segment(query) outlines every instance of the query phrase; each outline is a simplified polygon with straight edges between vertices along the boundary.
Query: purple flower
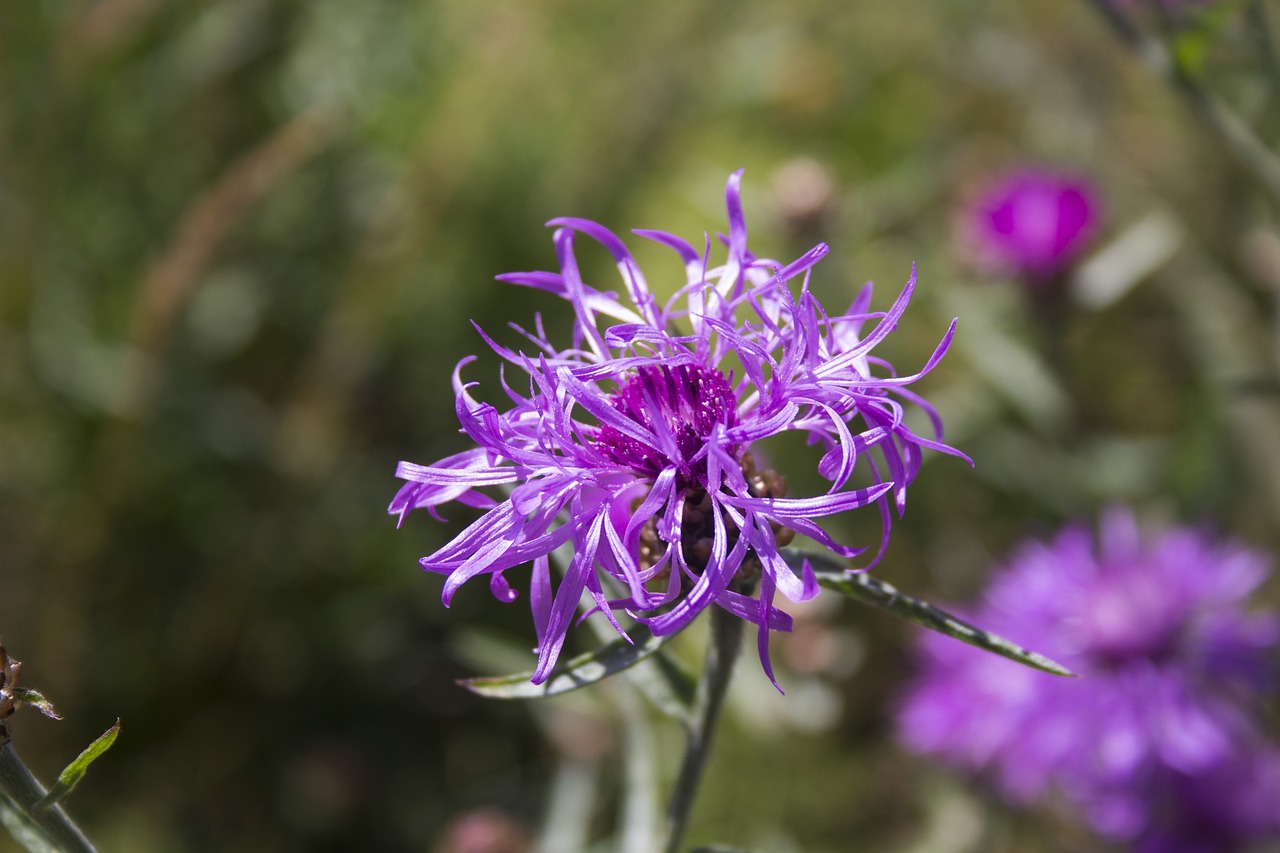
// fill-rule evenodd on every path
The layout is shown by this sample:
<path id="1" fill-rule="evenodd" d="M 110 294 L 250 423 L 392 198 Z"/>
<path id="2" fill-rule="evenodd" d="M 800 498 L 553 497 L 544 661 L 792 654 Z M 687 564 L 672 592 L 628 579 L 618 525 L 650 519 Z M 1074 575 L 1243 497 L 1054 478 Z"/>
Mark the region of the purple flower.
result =
<path id="1" fill-rule="evenodd" d="M 953 336 L 954 322 L 921 372 L 901 377 L 872 351 L 895 327 L 915 289 L 915 272 L 888 312 L 870 312 L 871 286 L 859 292 L 846 314 L 828 315 L 808 289 L 810 270 L 829 250 L 821 244 L 786 266 L 750 253 L 740 200 L 740 171 L 727 182 L 728 260 L 711 268 L 709 239 L 703 253 L 675 235 L 656 231 L 635 232 L 674 251 L 685 272 L 669 300 L 661 301 L 620 239 L 599 224 L 573 217 L 551 220 L 560 271 L 505 274 L 498 279 L 554 293 L 572 307 L 576 320 L 570 346 L 552 345 L 539 318 L 531 331 L 512 326 L 529 344 L 525 350 L 508 349 L 480 331 L 487 344 L 508 363 L 501 386 L 509 403 L 503 412 L 471 396 L 476 383 L 461 379 L 465 358 L 453 373 L 461 429 L 477 446 L 427 466 L 402 461 L 396 475 L 406 481 L 388 508 L 395 515 L 452 501 L 485 510 L 480 518 L 420 564 L 445 576 L 444 603 L 471 577 L 488 574 L 492 593 L 503 601 L 515 600 L 504 571 L 531 562 L 529 596 L 537 638 L 536 684 L 548 678 L 584 593 L 622 634 L 614 611 L 624 611 L 659 635 L 675 633 L 713 604 L 757 625 L 761 663 L 772 680 L 767 648 L 769 630 L 790 630 L 791 618 L 772 604 L 777 591 L 796 602 L 813 597 L 818 587 L 807 564 L 797 575 L 783 560 L 778 549 L 799 532 L 847 558 L 863 551 L 836 543 L 813 519 L 875 504 L 882 517 L 881 553 L 888 539 L 891 505 L 901 513 L 924 447 L 956 453 L 942 443 L 937 414 L 907 387 L 941 360 Z M 788 498 L 783 480 L 752 454 L 756 442 L 787 431 L 799 431 L 824 451 L 817 469 L 832 485 L 817 497 Z M 626 298 L 584 284 L 574 251 L 579 233 L 604 246 L 617 264 Z M 917 436 L 905 426 L 903 401 L 918 405 L 930 416 L 938 441 Z M 563 546 L 571 552 L 565 574 L 554 591 L 549 556 Z M 497 500 L 479 490 L 488 485 L 502 490 Z"/>
<path id="2" fill-rule="evenodd" d="M 984 188 L 963 215 L 960 230 L 964 250 L 974 256 L 979 265 L 997 272 L 1019 276 L 1038 287 L 1070 268 L 1094 234 L 1099 207 L 1096 194 L 1087 180 L 1044 168 L 1026 168 L 1000 177 Z"/>
<path id="3" fill-rule="evenodd" d="M 924 669 L 899 709 L 900 735 L 909 746 L 970 770 L 989 770 L 999 790 L 1014 803 L 1028 803 L 1054 786 L 1077 804 L 1098 833 L 1152 851 L 1227 850 L 1280 828 L 1280 752 L 1265 742 L 1253 722 L 1260 690 L 1275 688 L 1274 649 L 1280 638 L 1280 616 L 1245 613 L 1242 603 L 1270 571 L 1264 557 L 1239 545 L 1219 543 L 1197 531 L 1175 527 L 1143 541 L 1130 510 L 1116 508 L 1104 516 L 1097 539 L 1084 527 L 1070 527 L 1050 543 L 1028 542 L 994 578 L 983 606 L 972 616 L 976 624 L 1046 653 L 1082 676 L 1077 679 L 1052 678 L 941 637 L 925 636 L 922 645 Z"/>

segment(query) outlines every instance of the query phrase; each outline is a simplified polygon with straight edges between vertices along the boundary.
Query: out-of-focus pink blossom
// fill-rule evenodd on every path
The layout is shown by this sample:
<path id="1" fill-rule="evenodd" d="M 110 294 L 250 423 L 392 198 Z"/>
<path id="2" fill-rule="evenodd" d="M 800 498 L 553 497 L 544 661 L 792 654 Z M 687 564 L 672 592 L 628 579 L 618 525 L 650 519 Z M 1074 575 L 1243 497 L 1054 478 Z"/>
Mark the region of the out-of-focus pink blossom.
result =
<path id="1" fill-rule="evenodd" d="M 1016 276 L 1035 286 L 1042 286 L 1071 268 L 1096 233 L 1100 207 L 1096 193 L 1089 181 L 1081 177 L 1042 167 L 1028 167 L 997 177 L 982 189 L 964 211 L 958 232 L 962 253 L 974 259 L 985 271 Z"/>

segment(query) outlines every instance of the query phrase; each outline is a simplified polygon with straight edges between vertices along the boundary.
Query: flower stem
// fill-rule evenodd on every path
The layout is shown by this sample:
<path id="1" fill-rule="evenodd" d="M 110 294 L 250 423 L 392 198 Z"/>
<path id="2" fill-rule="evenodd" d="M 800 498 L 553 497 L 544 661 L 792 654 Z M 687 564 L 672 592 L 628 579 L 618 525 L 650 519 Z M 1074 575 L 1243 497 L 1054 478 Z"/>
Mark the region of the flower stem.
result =
<path id="1" fill-rule="evenodd" d="M 0 745 L 0 821 L 23 846 L 38 853 L 93 853 L 94 848 L 59 805 L 37 806 L 47 793 L 19 757 L 10 744 Z"/>
<path id="2" fill-rule="evenodd" d="M 1127 44 L 1154 70 L 1169 82 L 1216 137 L 1254 177 L 1276 206 L 1280 208 L 1280 158 L 1263 143 L 1248 124 L 1219 98 L 1201 84 L 1162 42 L 1145 34 L 1122 12 L 1114 5 L 1114 0 L 1089 0 L 1118 36 Z"/>
<path id="3" fill-rule="evenodd" d="M 720 607 L 710 607 L 711 633 L 703 673 L 697 689 L 681 767 L 667 810 L 667 853 L 678 853 L 710 753 L 711 744 L 722 710 L 741 643 L 743 622 Z"/>

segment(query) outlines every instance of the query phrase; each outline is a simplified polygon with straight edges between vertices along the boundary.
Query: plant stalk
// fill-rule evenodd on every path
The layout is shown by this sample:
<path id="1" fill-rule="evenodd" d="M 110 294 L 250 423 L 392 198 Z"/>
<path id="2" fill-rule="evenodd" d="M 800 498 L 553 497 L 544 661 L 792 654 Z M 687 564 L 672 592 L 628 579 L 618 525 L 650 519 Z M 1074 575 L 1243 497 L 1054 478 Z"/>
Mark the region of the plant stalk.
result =
<path id="1" fill-rule="evenodd" d="M 1233 154 L 1239 164 L 1250 172 L 1275 206 L 1280 208 L 1280 158 L 1263 143 L 1248 124 L 1219 98 L 1194 78 L 1163 43 L 1145 34 L 1109 0 L 1089 0 L 1115 33 L 1139 55 L 1145 63 L 1169 82 L 1225 148 Z"/>
<path id="2" fill-rule="evenodd" d="M 47 792 L 19 757 L 10 744 L 0 745 L 0 821 L 23 846 L 34 853 L 94 853 L 94 848 L 59 805 L 36 807 Z"/>
<path id="3" fill-rule="evenodd" d="M 676 784 L 668 804 L 666 826 L 667 834 L 666 853 L 678 853 L 710 754 L 713 737 L 722 712 L 733 670 L 741 645 L 743 621 L 721 608 L 712 606 L 710 610 L 710 637 L 703 672 L 698 687 L 687 735 L 685 751 Z"/>

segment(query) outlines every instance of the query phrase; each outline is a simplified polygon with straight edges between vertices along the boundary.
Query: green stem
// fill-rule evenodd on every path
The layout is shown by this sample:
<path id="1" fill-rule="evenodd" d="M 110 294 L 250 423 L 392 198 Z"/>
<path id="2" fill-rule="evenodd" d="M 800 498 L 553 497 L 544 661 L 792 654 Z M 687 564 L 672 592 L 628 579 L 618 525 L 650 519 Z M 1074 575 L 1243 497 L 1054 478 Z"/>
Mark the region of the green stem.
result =
<path id="1" fill-rule="evenodd" d="M 0 820 L 16 839 L 32 853 L 93 853 L 94 848 L 58 804 L 38 809 L 36 805 L 47 793 L 8 743 L 0 748 Z"/>
<path id="2" fill-rule="evenodd" d="M 710 607 L 711 631 L 703 673 L 698 686 L 681 768 L 667 808 L 667 836 L 666 853 L 678 853 L 708 760 L 712 741 L 722 710 L 741 643 L 743 622 L 720 607 Z"/>
<path id="3" fill-rule="evenodd" d="M 1124 41 L 1155 71 L 1165 78 L 1184 98 L 1188 104 L 1218 139 L 1253 176 L 1275 205 L 1280 208 L 1280 160 L 1258 137 L 1245 121 L 1190 74 L 1163 43 L 1146 35 L 1109 0 L 1089 0 L 1120 38 Z"/>
<path id="4" fill-rule="evenodd" d="M 1270 94 L 1273 104 L 1280 100 L 1280 57 L 1272 32 L 1268 14 L 1261 0 L 1252 0 L 1246 12 L 1249 23 L 1248 29 L 1256 42 L 1256 46 L 1265 67 L 1270 88 Z"/>

